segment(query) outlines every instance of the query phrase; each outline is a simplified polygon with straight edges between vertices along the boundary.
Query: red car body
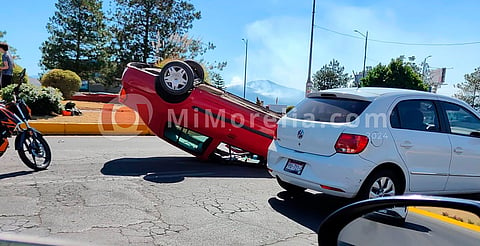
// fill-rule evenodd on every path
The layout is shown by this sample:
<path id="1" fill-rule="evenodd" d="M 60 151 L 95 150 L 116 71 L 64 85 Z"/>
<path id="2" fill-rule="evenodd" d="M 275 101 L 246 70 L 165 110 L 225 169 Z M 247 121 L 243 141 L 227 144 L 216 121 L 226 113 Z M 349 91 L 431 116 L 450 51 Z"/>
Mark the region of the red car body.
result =
<path id="1" fill-rule="evenodd" d="M 244 99 L 204 83 L 199 83 L 191 87 L 185 95 L 166 95 L 159 83 L 162 83 L 162 70 L 143 63 L 130 63 L 125 70 L 122 79 L 122 90 L 120 94 L 120 102 L 138 112 L 141 118 L 154 134 L 168 142 L 204 160 L 212 156 L 221 145 L 228 146 L 230 151 L 245 151 L 257 156 L 259 160 L 266 160 L 268 147 L 273 139 L 276 128 L 276 123 L 281 115 Z"/>

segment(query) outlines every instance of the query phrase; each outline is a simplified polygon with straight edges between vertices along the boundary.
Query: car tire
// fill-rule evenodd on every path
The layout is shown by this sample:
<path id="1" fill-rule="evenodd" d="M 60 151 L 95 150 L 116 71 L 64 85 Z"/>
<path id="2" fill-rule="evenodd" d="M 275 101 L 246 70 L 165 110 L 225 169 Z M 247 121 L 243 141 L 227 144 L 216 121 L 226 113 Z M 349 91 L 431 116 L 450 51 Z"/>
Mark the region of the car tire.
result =
<path id="1" fill-rule="evenodd" d="M 398 195 L 402 195 L 404 191 L 404 186 L 401 180 L 398 175 L 391 170 L 387 169 L 383 169 L 376 171 L 368 176 L 357 195 L 357 200 L 363 200 L 380 197 Z"/>
<path id="2" fill-rule="evenodd" d="M 282 180 L 278 177 L 277 176 L 277 181 L 279 185 L 289 193 L 292 194 L 298 194 L 302 193 L 307 189 L 302 187 L 288 183 Z"/>
<path id="3" fill-rule="evenodd" d="M 179 61 L 173 61 L 166 64 L 162 69 L 157 77 L 156 82 L 156 90 L 158 95 L 163 99 L 168 102 L 172 103 L 176 103 L 180 102 L 184 100 L 188 97 L 190 91 L 193 87 L 194 79 L 194 73 L 191 67 L 187 63 Z"/>
<path id="4" fill-rule="evenodd" d="M 357 196 L 357 200 L 363 200 L 381 197 L 397 195 L 402 195 L 404 192 L 404 185 L 398 175 L 394 171 L 387 169 L 383 169 L 374 172 L 367 178 Z M 403 224 L 409 211 L 404 207 L 397 207 L 399 208 L 388 209 L 378 212 L 379 215 L 383 215 L 391 221 L 399 225 Z M 387 187 L 391 187 L 394 189 L 391 190 Z"/>
<path id="5" fill-rule="evenodd" d="M 189 65 L 193 71 L 194 73 L 194 84 L 199 84 L 203 82 L 204 82 L 205 72 L 203 66 L 198 63 L 198 62 L 191 60 L 186 60 L 185 63 Z"/>

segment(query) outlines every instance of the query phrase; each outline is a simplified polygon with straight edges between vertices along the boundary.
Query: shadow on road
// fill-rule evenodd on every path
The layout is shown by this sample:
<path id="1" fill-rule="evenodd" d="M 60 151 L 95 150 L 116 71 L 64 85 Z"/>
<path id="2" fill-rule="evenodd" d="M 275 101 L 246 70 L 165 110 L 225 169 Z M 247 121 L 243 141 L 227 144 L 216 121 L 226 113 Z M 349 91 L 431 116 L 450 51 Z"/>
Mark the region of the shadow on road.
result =
<path id="1" fill-rule="evenodd" d="M 123 158 L 110 161 L 104 164 L 101 173 L 105 175 L 122 176 L 144 176 L 145 180 L 158 183 L 174 183 L 183 181 L 185 177 L 220 177 L 243 178 L 272 178 L 264 167 L 256 167 L 219 163 L 207 162 L 203 162 L 193 157 L 151 157 L 149 158 Z"/>
<path id="2" fill-rule="evenodd" d="M 4 174 L 0 174 L 0 180 L 7 178 L 11 178 L 21 176 L 28 175 L 34 173 L 34 171 L 19 171 L 17 172 L 8 173 Z"/>
<path id="3" fill-rule="evenodd" d="M 284 191 L 277 194 L 277 197 L 270 198 L 268 201 L 271 207 L 276 211 L 294 221 L 306 227 L 315 232 L 316 232 L 322 221 L 329 215 L 336 210 L 354 201 L 353 200 L 329 196 L 320 193 L 314 194 L 307 192 L 294 196 L 292 196 L 288 193 Z"/>

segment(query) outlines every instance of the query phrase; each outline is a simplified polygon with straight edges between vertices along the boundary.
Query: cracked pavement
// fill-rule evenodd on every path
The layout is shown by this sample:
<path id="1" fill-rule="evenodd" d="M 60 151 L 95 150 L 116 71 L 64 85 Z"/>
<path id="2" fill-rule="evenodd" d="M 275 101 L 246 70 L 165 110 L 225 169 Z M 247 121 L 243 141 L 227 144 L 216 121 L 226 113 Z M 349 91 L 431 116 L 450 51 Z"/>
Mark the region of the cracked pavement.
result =
<path id="1" fill-rule="evenodd" d="M 315 194 L 307 194 L 304 198 L 297 200 L 282 197 L 282 190 L 265 169 L 218 163 L 202 162 L 154 137 L 83 137 L 62 136 L 47 138 L 53 152 L 53 162 L 47 171 L 31 172 L 20 160 L 12 146 L 0 159 L 0 238 L 4 235 L 13 235 L 21 239 L 27 236 L 70 243 L 82 245 L 317 245 L 316 228 L 327 214 L 340 206 L 334 203 L 325 210 L 325 199 Z"/>

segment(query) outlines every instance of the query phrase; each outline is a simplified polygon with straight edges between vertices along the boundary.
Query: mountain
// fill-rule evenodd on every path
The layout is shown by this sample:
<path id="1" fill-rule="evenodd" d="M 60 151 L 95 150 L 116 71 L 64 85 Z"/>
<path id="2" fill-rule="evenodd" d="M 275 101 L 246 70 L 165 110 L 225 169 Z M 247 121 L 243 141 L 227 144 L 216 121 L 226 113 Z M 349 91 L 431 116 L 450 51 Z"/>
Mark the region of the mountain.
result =
<path id="1" fill-rule="evenodd" d="M 257 96 L 260 100 L 264 101 L 264 105 L 275 104 L 278 97 L 278 104 L 289 105 L 295 105 L 304 98 L 304 92 L 299 90 L 283 86 L 269 80 L 257 80 L 253 81 L 247 82 L 246 91 L 246 99 L 256 103 Z M 237 95 L 243 98 L 243 84 L 239 84 L 235 85 L 227 86 L 226 91 Z"/>
<path id="2" fill-rule="evenodd" d="M 29 82 L 32 84 L 37 86 L 41 86 L 41 82 L 37 79 L 32 77 L 28 77 Z"/>

